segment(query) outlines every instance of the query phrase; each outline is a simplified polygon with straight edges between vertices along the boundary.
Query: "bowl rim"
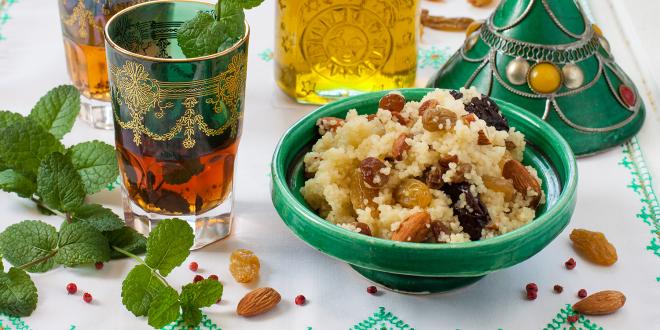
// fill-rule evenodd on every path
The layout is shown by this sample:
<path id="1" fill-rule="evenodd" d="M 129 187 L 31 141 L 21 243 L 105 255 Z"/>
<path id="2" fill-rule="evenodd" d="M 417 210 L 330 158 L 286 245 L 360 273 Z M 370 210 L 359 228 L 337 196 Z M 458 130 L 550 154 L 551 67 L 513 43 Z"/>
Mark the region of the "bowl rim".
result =
<path id="1" fill-rule="evenodd" d="M 503 104 L 522 120 L 530 122 L 539 127 L 549 138 L 557 141 L 555 149 L 565 167 L 568 175 L 565 181 L 561 185 L 561 193 L 555 204 L 539 217 L 534 218 L 532 222 L 505 234 L 483 240 L 445 244 L 436 244 L 403 242 L 368 236 L 347 230 L 334 224 L 319 216 L 305 205 L 297 200 L 288 186 L 286 176 L 287 170 L 283 165 L 286 155 L 281 149 L 284 142 L 310 118 L 328 109 L 343 107 L 354 109 L 350 104 L 372 97 L 381 96 L 393 91 L 428 92 L 440 89 L 449 90 L 438 88 L 402 88 L 362 94 L 350 97 L 324 105 L 304 116 L 287 129 L 276 145 L 271 164 L 272 189 L 271 195 L 277 190 L 282 193 L 280 197 L 295 212 L 301 215 L 320 229 L 335 235 L 343 235 L 353 240 L 358 244 L 367 244 L 381 248 L 397 248 L 415 250 L 436 250 L 441 251 L 461 249 L 469 249 L 493 246 L 512 241 L 533 231 L 550 221 L 560 214 L 562 209 L 570 206 L 577 189 L 577 163 L 573 152 L 567 141 L 550 125 L 533 114 L 514 104 L 491 97 L 499 105 Z M 288 223 L 282 219 L 288 227 Z"/>

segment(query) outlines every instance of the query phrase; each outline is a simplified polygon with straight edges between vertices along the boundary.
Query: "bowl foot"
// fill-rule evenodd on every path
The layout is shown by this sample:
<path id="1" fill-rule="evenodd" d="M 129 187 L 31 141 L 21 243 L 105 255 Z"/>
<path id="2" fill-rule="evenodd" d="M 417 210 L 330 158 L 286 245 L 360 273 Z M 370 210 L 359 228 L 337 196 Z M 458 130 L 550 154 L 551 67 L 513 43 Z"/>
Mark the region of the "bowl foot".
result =
<path id="1" fill-rule="evenodd" d="M 467 277 L 427 277 L 410 275 L 406 275 L 390 273 L 368 269 L 352 265 L 350 265 L 353 269 L 366 278 L 390 290 L 401 293 L 410 294 L 427 294 L 450 291 L 456 289 L 472 284 L 479 280 L 485 276 Z"/>

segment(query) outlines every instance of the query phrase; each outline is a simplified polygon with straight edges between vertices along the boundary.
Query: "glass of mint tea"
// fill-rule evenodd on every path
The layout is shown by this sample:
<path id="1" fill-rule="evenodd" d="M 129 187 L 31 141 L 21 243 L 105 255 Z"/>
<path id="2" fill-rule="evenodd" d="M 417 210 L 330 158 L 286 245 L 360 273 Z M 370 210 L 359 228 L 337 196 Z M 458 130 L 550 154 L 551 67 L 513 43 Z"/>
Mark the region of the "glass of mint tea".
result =
<path id="1" fill-rule="evenodd" d="M 202 247 L 229 235 L 232 223 L 234 163 L 240 140 L 245 96 L 249 26 L 244 21 L 244 28 L 234 39 L 227 39 L 224 46 L 211 54 L 187 58 L 177 40 L 177 31 L 182 25 L 200 12 L 211 12 L 214 6 L 205 2 L 164 0 L 144 3 L 123 10 L 110 19 L 106 26 L 106 44 L 111 102 L 113 111 L 116 147 L 121 175 L 124 211 L 127 224 L 146 235 L 160 220 L 175 217 L 187 220 L 196 234 L 193 249 Z"/>

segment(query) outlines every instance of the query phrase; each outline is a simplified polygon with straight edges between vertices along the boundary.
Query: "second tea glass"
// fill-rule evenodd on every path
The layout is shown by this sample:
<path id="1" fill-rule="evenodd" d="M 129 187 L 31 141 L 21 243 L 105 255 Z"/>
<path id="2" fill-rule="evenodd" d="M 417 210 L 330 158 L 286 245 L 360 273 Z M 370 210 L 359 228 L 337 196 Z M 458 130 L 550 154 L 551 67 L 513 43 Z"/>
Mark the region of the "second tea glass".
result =
<path id="1" fill-rule="evenodd" d="M 140 4 L 120 12 L 107 23 L 106 30 L 107 52 L 117 151 L 122 178 L 124 211 L 127 224 L 146 235 L 162 219 L 176 217 L 188 221 L 195 233 L 194 250 L 224 237 L 230 233 L 232 220 L 234 163 L 241 133 L 245 87 L 249 29 L 247 23 L 244 37 L 228 49 L 208 56 L 186 59 L 176 41 L 176 29 L 199 11 L 212 10 L 214 5 L 202 2 L 178 0 L 164 0 Z"/>
<path id="2" fill-rule="evenodd" d="M 81 95 L 81 110 L 79 115 L 81 119 L 96 128 L 109 129 L 113 128 L 112 112 L 110 104 L 110 100 L 107 68 L 104 44 L 104 25 L 116 12 L 135 4 L 144 2 L 147 0 L 58 0 L 63 39 L 68 72 L 73 84 L 77 87 Z"/>

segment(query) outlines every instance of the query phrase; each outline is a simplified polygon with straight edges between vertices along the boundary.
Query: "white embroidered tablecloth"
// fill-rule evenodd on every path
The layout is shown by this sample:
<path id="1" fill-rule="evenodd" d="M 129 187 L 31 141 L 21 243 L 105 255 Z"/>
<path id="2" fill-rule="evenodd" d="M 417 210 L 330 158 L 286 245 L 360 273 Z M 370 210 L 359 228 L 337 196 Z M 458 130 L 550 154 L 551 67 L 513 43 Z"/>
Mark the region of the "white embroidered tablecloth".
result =
<path id="1" fill-rule="evenodd" d="M 372 296 L 364 290 L 371 284 L 342 262 L 329 258 L 298 240 L 280 220 L 270 201 L 269 182 L 269 165 L 273 149 L 280 136 L 291 124 L 315 108 L 295 104 L 276 89 L 272 72 L 274 0 L 268 0 L 260 7 L 247 14 L 252 26 L 244 130 L 235 174 L 236 220 L 233 234 L 227 239 L 192 253 L 184 265 L 193 260 L 199 262 L 201 275 L 218 274 L 225 286 L 222 303 L 205 309 L 202 329 L 570 329 L 566 317 L 580 287 L 592 292 L 608 289 L 620 290 L 627 295 L 626 307 L 611 316 L 583 317 L 574 326 L 578 329 L 660 329 L 660 209 L 651 176 L 660 174 L 660 146 L 657 138 L 659 123 L 656 80 L 660 78 L 658 66 L 648 66 L 650 55 L 638 42 L 657 38 L 644 24 L 658 25 L 649 13 L 639 23 L 632 18 L 642 17 L 645 10 L 660 10 L 660 6 L 649 0 L 592 0 L 589 7 L 610 41 L 619 63 L 638 84 L 647 104 L 648 119 L 638 138 L 597 156 L 579 160 L 578 204 L 569 228 L 539 254 L 516 266 L 487 276 L 474 285 L 448 293 L 423 296 L 404 295 L 382 290 L 380 295 Z M 68 83 L 56 1 L 0 0 L 0 108 L 27 113 L 42 94 L 57 84 Z M 135 317 L 122 306 L 120 295 L 122 279 L 135 263 L 131 259 L 108 262 L 100 272 L 91 267 L 63 268 L 32 276 L 40 294 L 37 309 L 30 317 L 18 318 L 0 315 L 0 329 L 149 329 L 145 319 Z M 619 261 L 609 268 L 595 266 L 576 256 L 568 238 L 570 227 L 602 231 L 618 249 Z M 419 52 L 419 85 L 423 86 L 428 78 L 462 42 L 463 34 L 426 31 Z M 272 286 L 282 294 L 283 300 L 274 311 L 251 319 L 238 318 L 234 312 L 237 302 L 247 291 L 258 286 Z M 246 286 L 234 282 L 228 271 L 228 254 L 237 247 L 254 250 L 262 262 L 261 275 L 257 283 Z M 41 219 L 58 226 L 60 218 L 41 216 L 29 203 L 10 194 L 0 193 L 0 229 L 25 219 Z M 474 9 L 463 0 L 446 0 L 441 2 L 422 2 L 435 13 L 451 16 L 486 17 L 491 9 Z M 67 145 L 84 140 L 100 139 L 112 144 L 113 132 L 94 130 L 79 121 L 64 141 Z M 120 192 L 114 185 L 91 199 L 120 210 Z M 94 304 L 85 304 L 79 295 L 70 297 L 64 287 L 70 281 L 94 295 Z M 175 287 L 190 282 L 195 274 L 181 266 L 168 279 Z M 538 300 L 524 300 L 524 285 L 535 281 L 540 287 Z M 563 262 L 574 256 L 579 265 L 572 272 L 565 269 Z M 293 298 L 303 293 L 309 301 L 305 306 L 295 306 Z M 555 283 L 565 287 L 562 295 L 551 292 Z M 183 325 L 173 324 L 166 329 L 184 329 Z"/>

